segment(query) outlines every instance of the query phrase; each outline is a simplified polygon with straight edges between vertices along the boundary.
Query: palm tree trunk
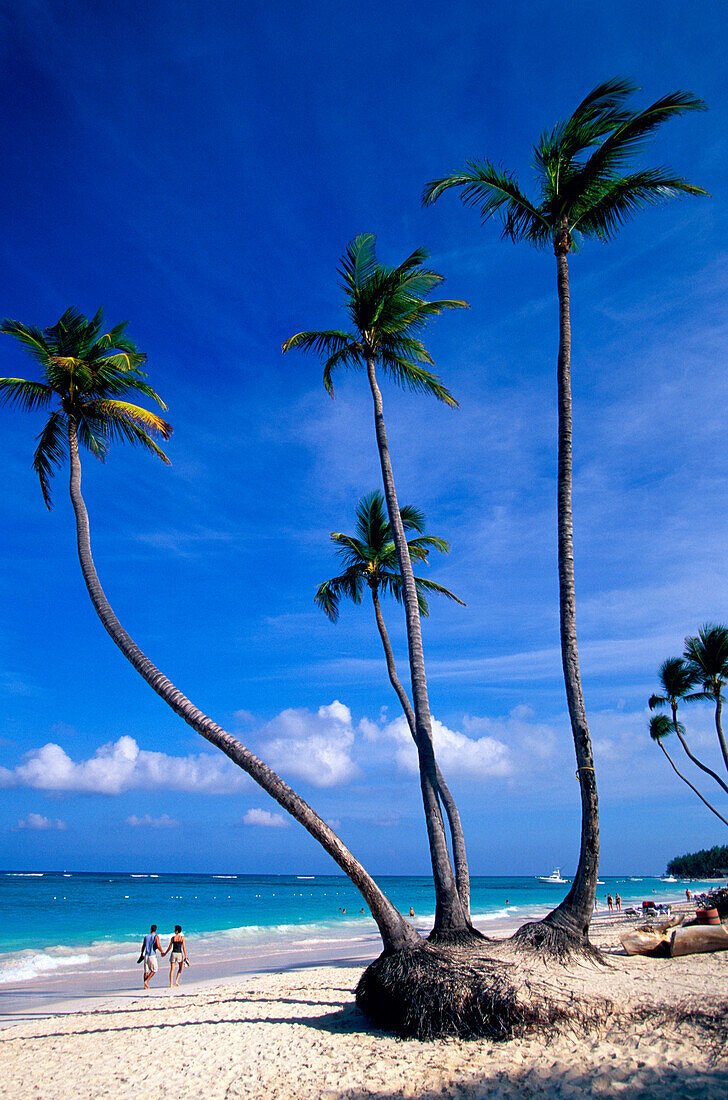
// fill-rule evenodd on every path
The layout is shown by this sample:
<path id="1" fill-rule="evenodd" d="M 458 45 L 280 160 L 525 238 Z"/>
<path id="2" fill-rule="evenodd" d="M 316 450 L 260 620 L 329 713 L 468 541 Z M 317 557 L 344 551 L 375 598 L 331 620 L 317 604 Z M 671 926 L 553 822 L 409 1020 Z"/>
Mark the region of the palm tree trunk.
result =
<path id="1" fill-rule="evenodd" d="M 581 939 L 586 939 L 596 893 L 599 857 L 599 823 L 597 790 L 591 742 L 587 721 L 580 677 L 576 628 L 572 500 L 572 406 L 570 368 L 571 341 L 568 254 L 570 243 L 567 227 L 563 226 L 556 247 L 560 339 L 558 359 L 558 550 L 561 653 L 568 708 L 574 741 L 582 809 L 580 856 L 576 874 L 567 897 L 549 917 L 551 921 Z"/>
<path id="2" fill-rule="evenodd" d="M 691 761 L 701 770 L 712 777 L 728 795 L 728 785 L 710 768 L 702 763 L 691 751 L 681 731 L 677 718 L 677 707 L 672 703 L 673 723 L 675 732 L 684 750 Z"/>
<path id="3" fill-rule="evenodd" d="M 466 919 L 470 924 L 470 882 L 465 841 L 458 809 L 454 799 L 443 777 L 438 764 L 436 762 L 436 773 L 438 792 L 447 816 L 451 835 L 457 889 Z M 390 681 L 398 697 L 407 721 L 412 737 L 416 740 L 415 732 L 416 728 L 414 712 L 406 692 L 398 677 L 393 652 L 381 609 L 376 587 L 370 586 L 378 630 L 382 641 Z"/>
<path id="4" fill-rule="evenodd" d="M 698 790 L 677 768 L 669 754 L 659 738 L 657 742 L 665 755 L 674 771 L 690 788 L 700 799 L 722 822 L 728 826 L 728 822 L 703 796 Z"/>
<path id="5" fill-rule="evenodd" d="M 437 782 L 418 602 L 413 572 L 396 493 L 383 413 L 383 403 L 376 377 L 374 358 L 367 356 L 367 372 L 374 403 L 375 429 L 388 511 L 402 582 L 415 720 L 415 742 L 418 752 L 420 777 L 436 895 L 436 912 L 433 935 L 466 932 L 468 925 L 458 893 L 448 850 L 444 826 L 437 795 Z"/>
<path id="6" fill-rule="evenodd" d="M 715 695 L 716 704 L 715 717 L 715 721 L 716 729 L 724 761 L 728 770 L 728 750 L 722 728 L 722 696 L 719 688 Z"/>
<path id="7" fill-rule="evenodd" d="M 104 628 L 127 659 L 159 696 L 189 725 L 204 738 L 223 752 L 238 766 L 248 774 L 320 843 L 361 892 L 379 928 L 385 951 L 394 951 L 421 943 L 420 936 L 396 909 L 361 865 L 333 831 L 300 796 L 260 759 L 192 704 L 145 655 L 118 621 L 102 589 L 92 557 L 88 515 L 81 492 L 81 468 L 75 419 L 68 416 L 68 432 L 70 459 L 70 494 L 76 520 L 78 553 L 83 575 L 91 600 Z"/>

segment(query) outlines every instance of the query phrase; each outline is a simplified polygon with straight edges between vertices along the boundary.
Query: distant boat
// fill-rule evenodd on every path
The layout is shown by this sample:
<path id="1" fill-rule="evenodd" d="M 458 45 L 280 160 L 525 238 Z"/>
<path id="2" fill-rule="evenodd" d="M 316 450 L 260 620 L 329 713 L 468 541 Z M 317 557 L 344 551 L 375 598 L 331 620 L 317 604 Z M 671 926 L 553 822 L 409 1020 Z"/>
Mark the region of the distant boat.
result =
<path id="1" fill-rule="evenodd" d="M 561 876 L 560 868 L 555 868 L 549 876 L 536 876 L 537 881 L 549 884 L 563 884 L 569 881 Z"/>
<path id="2" fill-rule="evenodd" d="M 597 885 L 603 885 L 605 884 L 604 880 L 598 880 L 597 878 Z"/>
<path id="3" fill-rule="evenodd" d="M 661 877 L 660 881 L 668 883 L 675 883 L 678 881 L 676 877 L 672 875 L 667 875 L 669 876 Z"/>

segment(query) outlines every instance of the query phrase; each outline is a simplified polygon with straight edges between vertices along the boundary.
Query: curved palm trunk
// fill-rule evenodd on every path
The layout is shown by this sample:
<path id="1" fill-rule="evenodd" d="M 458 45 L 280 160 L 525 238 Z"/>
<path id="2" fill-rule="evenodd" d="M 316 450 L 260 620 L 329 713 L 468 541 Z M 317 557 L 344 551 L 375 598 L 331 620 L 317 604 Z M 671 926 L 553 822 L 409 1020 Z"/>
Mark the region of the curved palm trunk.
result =
<path id="1" fill-rule="evenodd" d="M 546 919 L 581 939 L 587 938 L 596 890 L 599 856 L 599 823 L 597 790 L 592 749 L 581 686 L 576 629 L 572 501 L 572 406 L 570 368 L 571 343 L 568 256 L 570 240 L 564 226 L 556 244 L 560 333 L 558 363 L 558 550 L 561 653 L 568 707 L 574 742 L 582 809 L 580 856 L 576 874 L 567 897 Z"/>
<path id="2" fill-rule="evenodd" d="M 660 740 L 658 739 L 658 744 L 667 758 L 671 766 L 680 779 L 681 778 L 700 799 L 722 822 L 728 826 L 728 821 L 711 805 L 691 782 L 678 770 L 671 757 Z"/>
<path id="3" fill-rule="evenodd" d="M 719 688 L 715 695 L 716 704 L 715 717 L 715 721 L 716 729 L 724 761 L 728 770 L 728 747 L 726 743 L 722 727 L 722 703 L 723 699 Z"/>
<path id="4" fill-rule="evenodd" d="M 728 785 L 710 768 L 702 763 L 691 751 L 680 729 L 677 718 L 677 706 L 672 704 L 673 723 L 676 734 L 684 750 L 691 761 L 701 770 L 712 777 L 723 789 L 728 795 Z"/>
<path id="5" fill-rule="evenodd" d="M 436 761 L 436 776 L 439 795 L 447 816 L 452 840 L 453 856 L 457 889 L 466 919 L 470 923 L 470 886 L 466 847 L 458 808 Z M 370 586 L 378 630 L 382 641 L 390 681 L 400 702 L 413 738 L 415 740 L 415 715 L 407 694 L 397 675 L 395 659 L 381 609 L 376 587 Z"/>
<path id="6" fill-rule="evenodd" d="M 75 422 L 69 416 L 68 433 L 71 471 L 70 493 L 76 520 L 78 553 L 83 575 L 91 600 L 104 628 L 127 659 L 159 696 L 189 725 L 204 738 L 222 751 L 238 766 L 248 774 L 320 843 L 361 892 L 378 926 L 386 951 L 395 951 L 421 942 L 419 934 L 400 914 L 361 865 L 333 831 L 300 796 L 260 759 L 192 704 L 149 660 L 118 621 L 102 589 L 92 557 L 88 515 L 81 492 L 81 468 Z"/>
<path id="7" fill-rule="evenodd" d="M 415 742 L 418 752 L 420 777 L 436 895 L 436 910 L 434 935 L 463 932 L 469 927 L 457 890 L 448 850 L 444 826 L 437 795 L 437 780 L 422 642 L 418 600 L 410 558 L 396 493 L 383 413 L 383 403 L 376 377 L 374 359 L 367 356 L 367 373 L 373 398 L 376 439 L 380 458 L 386 502 L 402 580 L 403 598 L 406 620 L 415 722 Z"/>

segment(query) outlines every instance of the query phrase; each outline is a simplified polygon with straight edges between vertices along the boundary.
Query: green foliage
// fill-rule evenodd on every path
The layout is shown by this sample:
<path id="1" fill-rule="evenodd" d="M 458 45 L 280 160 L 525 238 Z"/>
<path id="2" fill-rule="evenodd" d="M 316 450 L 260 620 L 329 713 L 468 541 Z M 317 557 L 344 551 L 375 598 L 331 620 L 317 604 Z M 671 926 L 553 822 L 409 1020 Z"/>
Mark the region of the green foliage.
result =
<path id="1" fill-rule="evenodd" d="M 370 233 L 357 236 L 348 245 L 339 267 L 340 282 L 352 327 L 350 332 L 330 330 L 300 332 L 283 343 L 284 354 L 294 348 L 313 353 L 324 359 L 324 387 L 333 398 L 333 371 L 339 368 L 362 369 L 370 359 L 402 387 L 434 396 L 448 405 L 454 406 L 458 403 L 435 374 L 426 368 L 434 363 L 418 334 L 432 317 L 448 309 L 467 308 L 467 302 L 456 300 L 426 301 L 427 297 L 443 280 L 443 276 L 422 266 L 429 255 L 425 249 L 419 248 L 397 267 L 386 267 L 378 262 L 375 251 L 376 237 Z"/>
<path id="2" fill-rule="evenodd" d="M 673 858 L 667 865 L 667 873 L 680 877 L 691 878 L 716 878 L 728 871 L 728 844 L 687 854 Z"/>
<path id="3" fill-rule="evenodd" d="M 160 416 L 122 399 L 130 395 L 142 394 L 166 409 L 164 402 L 144 380 L 146 376 L 140 369 L 146 358 L 124 334 L 126 321 L 103 333 L 103 313 L 101 309 L 89 320 L 72 306 L 65 311 L 57 323 L 44 330 L 7 318 L 0 325 L 0 331 L 15 338 L 41 367 L 42 381 L 0 377 L 0 404 L 13 404 L 26 413 L 56 405 L 38 437 L 33 463 L 47 508 L 51 507 L 50 481 L 68 456 L 68 430 L 74 426 L 80 443 L 103 462 L 112 439 L 143 447 L 167 462 L 167 457 L 155 441 L 155 437 L 169 439 L 172 429 Z"/>
<path id="4" fill-rule="evenodd" d="M 664 96 L 642 111 L 630 110 L 626 101 L 638 88 L 628 81 L 613 79 L 598 86 L 585 98 L 570 117 L 542 136 L 532 152 L 539 191 L 538 199 L 531 199 L 521 190 L 515 176 L 487 161 L 468 161 L 463 171 L 429 182 L 424 189 L 423 204 L 432 204 L 449 188 L 458 188 L 463 204 L 477 208 L 484 222 L 497 213 L 502 219 L 502 238 L 517 241 L 524 240 L 540 249 L 552 243 L 558 251 L 575 250 L 578 236 L 607 241 L 641 208 L 681 194 L 703 194 L 707 193 L 661 167 L 628 171 L 630 163 L 662 123 L 685 112 L 705 109 L 704 103 L 689 93 L 680 91 Z"/>
<path id="5" fill-rule="evenodd" d="M 336 553 L 346 568 L 341 574 L 321 584 L 314 598 L 316 603 L 333 622 L 338 620 L 340 599 L 347 598 L 356 604 L 360 603 L 366 586 L 377 592 L 393 596 L 398 602 L 402 602 L 402 582 L 392 533 L 381 492 L 375 491 L 359 499 L 356 510 L 356 536 L 332 532 L 330 538 L 337 546 Z M 415 562 L 426 562 L 431 548 L 443 553 L 449 552 L 449 545 L 445 540 L 424 534 L 425 516 L 421 511 L 408 504 L 399 509 L 404 529 L 417 532 L 417 536 L 407 541 L 411 560 Z M 425 593 L 436 592 L 461 604 L 464 602 L 441 585 L 423 578 L 414 577 L 421 614 L 426 615 L 430 612 Z"/>

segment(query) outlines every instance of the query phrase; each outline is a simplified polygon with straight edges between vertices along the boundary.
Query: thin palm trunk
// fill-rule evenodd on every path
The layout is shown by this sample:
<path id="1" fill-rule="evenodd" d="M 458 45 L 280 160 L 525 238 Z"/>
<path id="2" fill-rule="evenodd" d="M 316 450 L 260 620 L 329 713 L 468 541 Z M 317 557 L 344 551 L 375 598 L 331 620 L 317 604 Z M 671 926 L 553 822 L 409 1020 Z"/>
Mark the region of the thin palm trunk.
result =
<path id="1" fill-rule="evenodd" d="M 716 729 L 723 757 L 727 771 L 728 769 L 728 749 L 722 727 L 722 696 L 719 688 L 714 695 L 716 703 L 715 718 Z"/>
<path id="2" fill-rule="evenodd" d="M 557 278 L 560 331 L 558 362 L 558 550 L 561 651 L 567 701 L 574 742 L 582 809 L 580 856 L 576 874 L 568 895 L 550 916 L 551 921 L 582 938 L 587 937 L 596 891 L 599 856 L 599 826 L 597 790 L 592 749 L 581 685 L 576 628 L 572 500 L 572 405 L 570 367 L 571 339 L 568 261 L 569 236 L 565 224 L 556 240 Z"/>
<path id="3" fill-rule="evenodd" d="M 75 420 L 69 416 L 68 433 L 70 456 L 70 494 L 76 520 L 78 553 L 83 575 L 91 600 L 104 628 L 127 659 L 159 696 L 189 725 L 204 738 L 223 752 L 238 766 L 248 774 L 320 843 L 361 892 L 378 926 L 386 951 L 395 951 L 421 942 L 418 933 L 400 914 L 361 865 L 332 830 L 299 795 L 260 759 L 197 708 L 150 661 L 120 624 L 102 589 L 92 557 L 88 515 L 81 492 L 81 466 Z"/>
<path id="4" fill-rule="evenodd" d="M 374 358 L 367 357 L 367 372 L 374 403 L 375 429 L 389 518 L 401 576 L 406 620 L 415 722 L 415 743 L 418 751 L 420 778 L 436 895 L 435 935 L 467 931 L 468 924 L 458 893 L 448 849 L 444 825 L 437 795 L 437 780 L 423 651 L 418 600 L 410 558 L 396 494 L 383 412 L 383 403 L 376 377 Z"/>
<path id="5" fill-rule="evenodd" d="M 470 882 L 465 841 L 458 808 L 436 761 L 436 776 L 439 795 L 447 816 L 451 835 L 457 888 L 463 910 L 467 921 L 470 922 Z M 415 714 L 406 692 L 397 674 L 394 655 L 384 620 L 378 595 L 375 587 L 370 586 L 378 630 L 382 641 L 390 681 L 400 702 L 412 736 L 416 744 L 416 731 Z"/>
<path id="6" fill-rule="evenodd" d="M 674 763 L 670 755 L 665 748 L 660 739 L 658 739 L 658 743 L 663 752 L 666 756 L 671 766 L 680 779 L 687 784 L 690 788 L 699 798 L 722 822 L 728 826 L 728 822 L 704 797 L 698 790 L 678 769 Z"/>
<path id="7" fill-rule="evenodd" d="M 677 707 L 673 702 L 672 709 L 674 730 L 679 739 L 684 750 L 691 761 L 701 770 L 712 777 L 728 795 L 728 785 L 710 768 L 701 762 L 691 751 L 682 733 L 677 718 Z"/>

